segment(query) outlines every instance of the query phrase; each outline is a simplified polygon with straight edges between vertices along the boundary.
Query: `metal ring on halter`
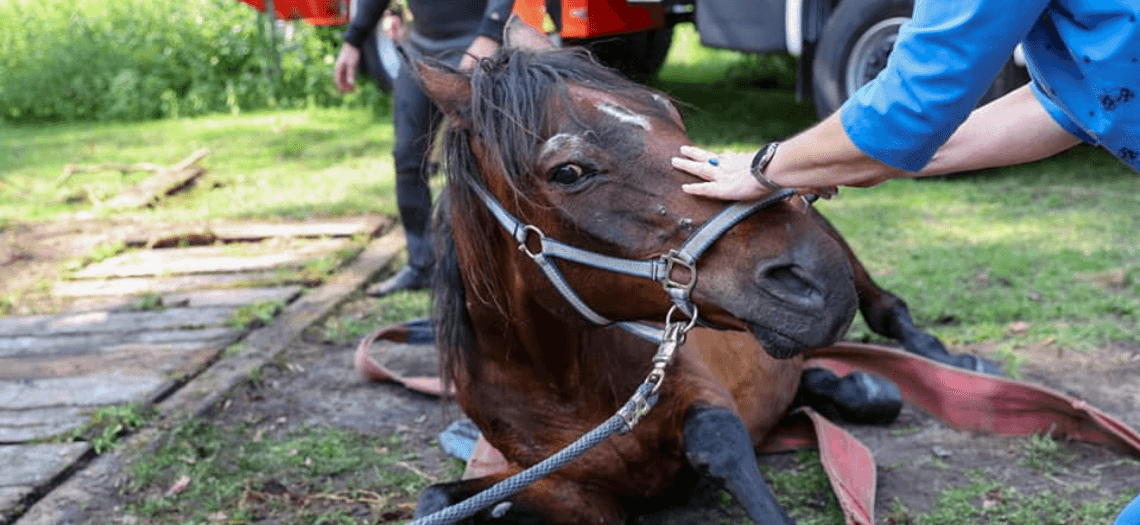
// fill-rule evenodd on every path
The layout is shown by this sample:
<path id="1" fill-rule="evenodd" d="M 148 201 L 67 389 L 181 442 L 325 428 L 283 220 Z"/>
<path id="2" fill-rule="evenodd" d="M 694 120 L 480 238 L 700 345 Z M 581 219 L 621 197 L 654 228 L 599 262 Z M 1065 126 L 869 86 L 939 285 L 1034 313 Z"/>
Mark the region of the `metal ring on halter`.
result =
<path id="1" fill-rule="evenodd" d="M 533 259 L 537 258 L 542 252 L 535 253 L 531 251 L 526 242 L 528 234 L 532 233 L 536 235 L 538 239 L 540 248 L 545 240 L 545 236 L 543 232 L 535 226 L 527 224 L 523 226 L 523 236 L 519 242 L 519 249 Z"/>
<path id="2" fill-rule="evenodd" d="M 682 334 L 688 332 L 696 323 L 698 316 L 697 308 L 695 304 L 692 304 L 693 314 L 688 323 L 682 330 Z M 665 322 L 666 328 L 672 323 L 671 319 L 674 312 L 680 310 L 677 305 L 673 305 L 667 313 Z"/>

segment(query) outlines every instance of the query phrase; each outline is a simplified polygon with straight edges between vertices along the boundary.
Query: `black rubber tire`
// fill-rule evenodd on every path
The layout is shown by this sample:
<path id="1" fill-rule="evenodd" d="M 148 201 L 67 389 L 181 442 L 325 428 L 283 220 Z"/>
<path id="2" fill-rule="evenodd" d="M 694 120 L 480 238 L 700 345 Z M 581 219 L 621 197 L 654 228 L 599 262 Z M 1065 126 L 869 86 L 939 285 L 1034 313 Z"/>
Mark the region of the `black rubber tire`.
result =
<path id="1" fill-rule="evenodd" d="M 913 8 L 913 0 L 842 0 L 826 22 L 812 61 L 812 96 L 819 118 L 824 118 L 839 108 L 854 90 L 871 80 L 885 65 L 900 26 L 910 18 Z M 1018 66 L 1010 59 L 999 73 L 978 105 L 984 104 L 1027 82 L 1028 76 L 1024 68 Z"/>
<path id="2" fill-rule="evenodd" d="M 670 26 L 665 28 L 603 38 L 586 42 L 575 42 L 571 44 L 585 45 L 601 63 L 618 70 L 631 79 L 641 82 L 645 82 L 654 79 L 664 64 L 673 39 L 673 28 Z"/>

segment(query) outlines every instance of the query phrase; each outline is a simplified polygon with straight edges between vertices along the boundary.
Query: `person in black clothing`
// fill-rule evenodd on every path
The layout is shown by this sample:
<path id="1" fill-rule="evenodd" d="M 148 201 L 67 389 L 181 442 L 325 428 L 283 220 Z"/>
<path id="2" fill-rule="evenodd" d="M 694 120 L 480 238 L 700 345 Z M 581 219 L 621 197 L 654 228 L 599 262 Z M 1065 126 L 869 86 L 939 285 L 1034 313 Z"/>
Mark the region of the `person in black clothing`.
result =
<path id="1" fill-rule="evenodd" d="M 392 96 L 396 140 L 393 152 L 396 177 L 396 197 L 408 251 L 408 264 L 391 277 L 367 289 L 367 295 L 378 297 L 400 290 L 422 289 L 429 286 L 434 260 L 430 235 L 431 196 L 427 156 L 433 130 L 441 121 L 441 114 L 423 91 L 405 63 L 393 81 Z M 491 55 L 501 45 L 503 29 L 513 6 L 513 0 L 407 0 L 406 5 L 411 14 L 411 31 L 403 31 L 398 23 L 393 25 L 389 34 L 413 55 L 438 60 L 465 69 L 472 67 L 478 59 Z M 386 12 L 390 14 L 388 0 L 359 0 L 335 65 L 335 78 L 339 90 L 344 93 L 354 89 L 356 69 L 360 63 L 361 49 Z"/>

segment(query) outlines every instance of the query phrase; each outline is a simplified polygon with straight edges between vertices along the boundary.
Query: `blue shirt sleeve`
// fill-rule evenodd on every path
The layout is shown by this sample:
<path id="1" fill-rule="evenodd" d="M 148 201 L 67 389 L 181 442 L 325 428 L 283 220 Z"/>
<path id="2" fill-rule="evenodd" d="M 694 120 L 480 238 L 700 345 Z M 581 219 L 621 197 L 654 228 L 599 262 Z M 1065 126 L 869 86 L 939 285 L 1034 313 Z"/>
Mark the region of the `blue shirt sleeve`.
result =
<path id="1" fill-rule="evenodd" d="M 1048 4 L 1048 0 L 1035 0 L 1011 3 L 1004 0 L 977 0 L 935 1 L 917 0 L 912 20 L 902 26 L 886 67 L 876 78 L 853 94 L 842 106 L 840 118 L 849 137 L 863 152 L 890 166 L 916 172 L 924 167 L 976 105 L 1017 44 L 1028 32 Z"/>
<path id="2" fill-rule="evenodd" d="M 1043 92 L 1038 82 L 1034 81 L 1031 84 L 1031 89 L 1037 99 L 1042 105 L 1053 119 L 1065 130 L 1085 142 L 1096 145 L 1097 141 L 1087 133 L 1057 105 L 1054 101 Z"/>

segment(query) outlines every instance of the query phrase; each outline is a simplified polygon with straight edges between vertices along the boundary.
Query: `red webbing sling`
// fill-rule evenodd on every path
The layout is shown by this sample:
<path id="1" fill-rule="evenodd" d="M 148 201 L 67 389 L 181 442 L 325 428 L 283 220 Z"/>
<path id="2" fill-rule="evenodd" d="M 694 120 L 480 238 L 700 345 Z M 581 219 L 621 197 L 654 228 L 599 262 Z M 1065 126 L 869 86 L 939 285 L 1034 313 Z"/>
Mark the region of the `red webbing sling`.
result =
<path id="1" fill-rule="evenodd" d="M 1046 388 L 1015 380 L 962 370 L 884 346 L 841 342 L 834 345 L 807 351 L 805 366 L 827 368 L 841 376 L 856 370 L 878 374 L 895 382 L 906 401 L 955 428 L 1000 435 L 1023 436 L 1049 433 L 1054 436 L 1106 445 L 1135 456 L 1140 456 L 1140 433 L 1125 424 L 1080 400 Z M 816 447 L 848 524 L 873 525 L 877 468 L 870 450 L 843 429 L 807 407 L 794 410 L 767 438 L 757 450 L 766 453 Z M 368 354 L 377 339 L 406 343 L 409 330 L 400 324 L 377 331 L 362 340 L 355 357 L 357 369 L 367 380 L 393 381 L 415 391 L 433 395 L 442 394 L 442 383 L 435 377 L 403 377 L 383 367 Z M 467 479 L 505 470 L 508 463 L 497 450 L 480 437 L 463 477 Z"/>

